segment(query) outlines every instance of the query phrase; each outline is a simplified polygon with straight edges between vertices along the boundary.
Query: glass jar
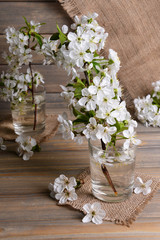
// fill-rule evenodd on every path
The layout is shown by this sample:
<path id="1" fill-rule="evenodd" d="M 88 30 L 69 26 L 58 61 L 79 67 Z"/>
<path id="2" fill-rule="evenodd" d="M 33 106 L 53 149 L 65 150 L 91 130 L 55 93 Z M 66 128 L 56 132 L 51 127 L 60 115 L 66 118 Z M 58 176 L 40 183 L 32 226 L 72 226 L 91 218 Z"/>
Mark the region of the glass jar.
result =
<path id="1" fill-rule="evenodd" d="M 89 140 L 90 162 L 91 181 L 92 187 L 92 192 L 95 197 L 103 201 L 108 202 L 120 202 L 126 200 L 132 194 L 133 190 L 134 180 L 135 158 L 135 146 L 133 146 L 129 149 L 124 151 L 122 143 L 115 147 L 109 147 L 105 150 L 102 150 L 100 141 L 93 141 Z"/>
<path id="2" fill-rule="evenodd" d="M 39 88 L 35 88 L 34 95 L 34 104 L 32 101 L 32 92 L 28 92 L 27 96 L 25 97 L 25 101 L 20 102 L 22 103 L 15 104 L 11 103 L 11 110 L 13 123 L 15 134 L 19 135 L 23 134 L 33 136 L 34 134 L 38 134 L 44 131 L 45 127 L 45 91 L 44 86 L 41 85 L 37 87 Z"/>

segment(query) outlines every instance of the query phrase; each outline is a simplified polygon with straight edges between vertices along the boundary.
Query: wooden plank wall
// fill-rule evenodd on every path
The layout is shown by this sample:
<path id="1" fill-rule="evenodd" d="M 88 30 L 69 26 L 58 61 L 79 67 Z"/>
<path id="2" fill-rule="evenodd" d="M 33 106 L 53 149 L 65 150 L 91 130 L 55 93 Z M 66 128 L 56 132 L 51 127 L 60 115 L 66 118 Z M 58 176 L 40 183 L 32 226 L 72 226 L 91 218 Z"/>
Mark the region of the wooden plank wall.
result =
<path id="1" fill-rule="evenodd" d="M 7 50 L 8 46 L 5 39 L 5 35 L 4 30 L 9 26 L 13 26 L 17 29 L 24 25 L 23 15 L 29 20 L 34 20 L 40 22 L 45 22 L 47 25 L 42 26 L 40 31 L 44 36 L 48 36 L 52 34 L 52 33 L 56 31 L 56 23 L 58 23 L 61 27 L 64 23 L 65 25 L 71 24 L 71 20 L 56 0 L 51 0 L 47 1 L 43 0 L 33 0 L 35 1 L 27 0 L 22 0 L 0 1 L 0 73 L 6 70 L 7 66 L 2 57 L 2 52 Z M 44 76 L 47 95 L 46 94 L 47 109 L 52 108 L 56 112 L 59 106 L 65 107 L 64 100 L 60 98 L 59 93 L 61 91 L 60 84 L 66 84 L 68 77 L 66 72 L 55 65 L 47 66 L 42 65 L 42 60 L 39 56 L 34 58 L 33 67 L 35 69 L 42 73 L 43 77 Z M 0 113 L 4 112 L 8 112 L 9 107 L 9 103 L 4 102 L 0 99 L 0 110 L 2 110 Z"/>

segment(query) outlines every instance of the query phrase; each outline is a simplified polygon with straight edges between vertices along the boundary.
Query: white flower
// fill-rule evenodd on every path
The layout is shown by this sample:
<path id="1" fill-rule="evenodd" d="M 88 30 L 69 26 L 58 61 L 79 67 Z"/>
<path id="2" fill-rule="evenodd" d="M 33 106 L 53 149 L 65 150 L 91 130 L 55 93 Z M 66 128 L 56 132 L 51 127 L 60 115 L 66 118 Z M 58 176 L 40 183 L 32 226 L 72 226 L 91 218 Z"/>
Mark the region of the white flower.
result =
<path id="1" fill-rule="evenodd" d="M 0 137 L 0 149 L 2 150 L 6 150 L 7 149 L 6 145 L 2 144 L 4 143 L 4 141 L 2 137 Z"/>
<path id="2" fill-rule="evenodd" d="M 96 116 L 97 117 L 102 119 L 106 119 L 107 123 L 111 125 L 114 125 L 116 122 L 113 116 L 112 117 L 112 112 L 110 112 L 114 109 L 110 106 L 105 107 L 107 108 L 101 108 L 97 111 Z"/>
<path id="3" fill-rule="evenodd" d="M 114 50 L 110 49 L 109 48 L 109 52 L 108 59 L 113 61 L 111 63 L 110 62 L 108 66 L 111 76 L 114 78 L 118 71 L 119 71 L 120 67 L 120 61 L 117 54 Z"/>
<path id="4" fill-rule="evenodd" d="M 69 57 L 74 60 L 77 66 L 78 67 L 82 68 L 84 66 L 84 62 L 91 62 L 93 59 L 93 55 L 92 53 L 88 53 L 86 52 L 88 48 L 88 44 L 78 44 L 75 42 L 73 46 L 72 44 L 72 48 L 69 54 Z"/>
<path id="5" fill-rule="evenodd" d="M 64 115 L 59 115 L 57 119 L 60 123 L 61 123 L 59 127 L 59 131 L 63 134 L 63 138 L 66 139 L 72 139 L 73 141 L 74 137 L 74 133 L 72 132 L 73 128 L 73 125 L 71 120 L 67 120 L 67 114 L 64 113 Z"/>
<path id="6" fill-rule="evenodd" d="M 135 135 L 134 128 L 130 126 L 128 129 L 129 130 L 124 130 L 123 132 L 123 136 L 128 139 L 124 142 L 123 148 L 124 146 L 124 149 L 128 149 L 131 143 L 135 145 L 137 145 L 141 144 L 141 140 L 135 138 Z"/>
<path id="7" fill-rule="evenodd" d="M 53 187 L 54 191 L 54 192 L 59 193 L 63 192 L 65 188 L 68 189 L 74 188 L 77 184 L 76 179 L 73 177 L 68 178 L 64 175 L 62 174 L 57 178 L 55 179 Z"/>
<path id="8" fill-rule="evenodd" d="M 87 111 L 94 110 L 95 110 L 96 106 L 96 95 L 92 95 L 87 88 L 83 88 L 81 92 L 82 92 L 82 96 L 83 96 L 78 102 L 80 106 L 82 106 L 86 107 Z"/>
<path id="9" fill-rule="evenodd" d="M 126 117 L 127 112 L 126 105 L 125 101 L 122 101 L 120 104 L 119 101 L 117 101 L 113 107 L 115 108 L 115 110 L 111 112 L 111 116 L 115 118 L 119 121 L 123 121 L 127 118 Z"/>
<path id="10" fill-rule="evenodd" d="M 115 95 L 111 88 L 109 88 L 110 82 L 110 75 L 108 78 L 107 76 L 101 80 L 100 77 L 96 76 L 97 77 L 94 77 L 93 81 L 94 85 L 89 86 L 88 91 L 92 94 L 97 94 L 97 98 L 101 96 L 103 93 L 106 96 L 110 96 L 110 98 L 114 97 Z"/>
<path id="11" fill-rule="evenodd" d="M 18 150 L 19 156 L 22 156 L 23 158 L 23 160 L 29 160 L 32 155 L 33 155 L 33 150 L 32 152 L 33 147 L 37 145 L 37 143 L 35 139 L 30 137 L 31 136 L 27 136 L 21 135 L 17 137 L 15 141 L 19 144 L 19 146 L 17 150 Z"/>
<path id="12" fill-rule="evenodd" d="M 85 217 L 82 220 L 83 223 L 87 223 L 92 221 L 93 223 L 98 224 L 100 224 L 104 221 L 101 221 L 105 218 L 106 214 L 105 211 L 101 208 L 101 204 L 97 202 L 94 202 L 92 205 L 88 203 L 83 206 L 83 210 L 87 213 Z"/>
<path id="13" fill-rule="evenodd" d="M 29 136 L 28 136 L 21 135 L 17 137 L 15 141 L 18 143 L 19 143 L 23 150 L 28 151 L 32 150 L 33 147 L 37 145 L 36 140 L 33 138 Z"/>
<path id="14" fill-rule="evenodd" d="M 36 23 L 36 22 L 32 20 L 31 19 L 30 24 L 34 30 L 34 31 L 38 33 L 41 26 L 40 23 Z"/>
<path id="15" fill-rule="evenodd" d="M 87 124 L 86 128 L 83 132 L 83 133 L 86 137 L 87 139 L 91 138 L 92 140 L 96 140 L 97 139 L 96 135 L 97 131 L 97 123 L 95 118 L 93 117 L 92 116 L 89 120 L 89 122 L 91 123 Z"/>
<path id="16" fill-rule="evenodd" d="M 22 156 L 22 159 L 25 161 L 29 160 L 33 155 L 33 151 L 25 151 L 20 145 L 17 150 L 19 154 L 19 156 Z"/>
<path id="17" fill-rule="evenodd" d="M 98 123 L 98 127 L 96 136 L 98 139 L 102 139 L 102 140 L 105 144 L 111 141 L 111 135 L 115 133 L 117 130 L 117 128 L 115 127 L 104 127 L 103 125 L 99 124 Z"/>
<path id="18" fill-rule="evenodd" d="M 75 193 L 75 189 L 71 187 L 68 188 L 63 190 L 65 191 L 58 193 L 55 194 L 55 197 L 58 201 L 59 199 L 59 204 L 64 204 L 68 201 L 72 201 L 77 200 L 77 194 Z"/>
<path id="19" fill-rule="evenodd" d="M 150 193 L 151 192 L 151 188 L 150 185 L 152 184 L 152 180 L 148 180 L 145 184 L 143 181 L 140 177 L 137 177 L 137 178 L 134 185 L 134 193 L 138 194 L 142 192 L 144 196 L 145 195 L 146 195 Z"/>

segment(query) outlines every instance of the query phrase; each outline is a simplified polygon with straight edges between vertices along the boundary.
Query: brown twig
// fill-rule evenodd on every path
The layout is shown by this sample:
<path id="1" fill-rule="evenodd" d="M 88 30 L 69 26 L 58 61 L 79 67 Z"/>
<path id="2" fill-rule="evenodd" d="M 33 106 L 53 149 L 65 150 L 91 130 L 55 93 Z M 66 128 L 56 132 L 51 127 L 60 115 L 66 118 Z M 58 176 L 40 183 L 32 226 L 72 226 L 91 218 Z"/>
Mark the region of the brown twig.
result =
<path id="1" fill-rule="evenodd" d="M 34 115 L 34 121 L 33 130 L 37 129 L 36 128 L 37 118 L 37 104 L 35 104 Z"/>
<path id="2" fill-rule="evenodd" d="M 102 163 L 101 166 L 102 171 L 108 181 L 108 182 L 112 188 L 116 196 L 118 195 L 118 194 L 115 188 L 110 176 L 108 171 L 105 165 L 105 164 Z"/>
<path id="3" fill-rule="evenodd" d="M 118 194 L 111 179 L 110 175 L 105 165 L 105 164 L 102 163 L 101 166 L 102 171 L 105 176 L 107 180 L 114 192 L 117 197 Z M 102 139 L 101 140 L 102 149 L 105 150 L 106 150 L 106 146 Z"/>
<path id="4" fill-rule="evenodd" d="M 32 86 L 31 93 L 32 91 L 32 103 L 33 105 L 35 101 L 34 100 L 34 82 L 33 73 L 31 65 L 31 62 L 29 62 L 29 67 L 31 76 Z M 34 117 L 33 130 L 37 129 L 36 128 L 37 118 L 37 104 L 35 104 L 34 111 Z M 28 49 L 30 46 L 30 38 L 28 41 Z"/>

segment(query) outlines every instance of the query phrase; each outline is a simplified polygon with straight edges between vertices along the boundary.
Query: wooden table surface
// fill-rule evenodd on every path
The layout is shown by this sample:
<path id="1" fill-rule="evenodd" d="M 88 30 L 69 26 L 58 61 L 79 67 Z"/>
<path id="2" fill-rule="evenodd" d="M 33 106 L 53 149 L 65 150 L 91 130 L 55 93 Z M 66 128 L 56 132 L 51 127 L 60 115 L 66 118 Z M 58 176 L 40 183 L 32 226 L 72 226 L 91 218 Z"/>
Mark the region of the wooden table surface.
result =
<path id="1" fill-rule="evenodd" d="M 66 206 L 58 206 L 56 202 L 49 197 L 48 183 L 53 182 L 56 177 L 63 173 L 68 176 L 75 176 L 81 172 L 85 167 L 89 166 L 88 147 L 86 141 L 83 145 L 78 145 L 70 140 L 65 142 L 58 132 L 53 138 L 41 145 L 42 149 L 41 153 L 35 153 L 33 157 L 28 161 L 24 161 L 16 155 L 15 150 L 16 144 L 12 142 L 7 142 L 7 151 L 0 152 L 0 239 L 19 240 L 64 239 L 117 239 L 121 240 L 130 239 L 140 240 L 160 239 L 160 191 L 155 195 L 150 203 L 146 206 L 144 210 L 137 218 L 130 228 L 105 221 L 102 225 L 97 225 L 90 223 L 86 224 L 82 223 L 83 213 Z M 137 163 L 136 168 L 145 173 L 151 174 L 159 178 L 160 168 L 160 128 L 149 128 L 139 125 L 138 130 L 138 136 L 144 143 L 137 149 Z M 51 110 L 48 103 L 46 111 L 59 113 L 63 111 L 53 101 Z M 3 108 L 4 112 L 0 112 L 6 114 L 7 110 Z"/>

